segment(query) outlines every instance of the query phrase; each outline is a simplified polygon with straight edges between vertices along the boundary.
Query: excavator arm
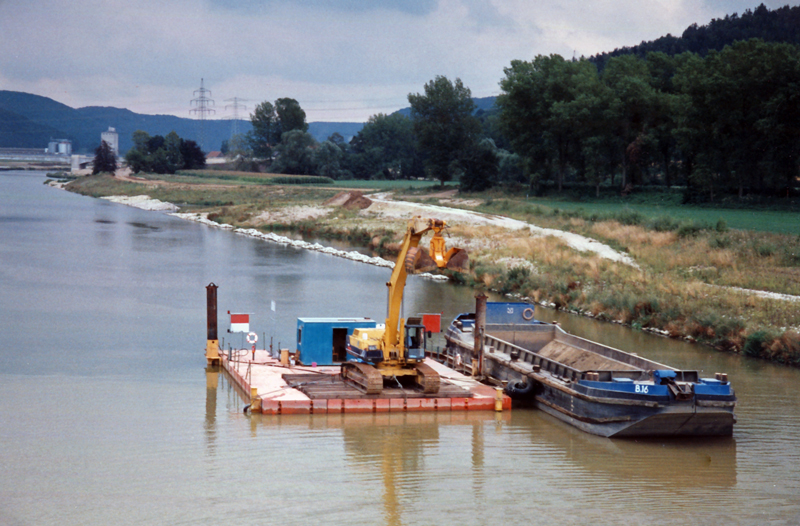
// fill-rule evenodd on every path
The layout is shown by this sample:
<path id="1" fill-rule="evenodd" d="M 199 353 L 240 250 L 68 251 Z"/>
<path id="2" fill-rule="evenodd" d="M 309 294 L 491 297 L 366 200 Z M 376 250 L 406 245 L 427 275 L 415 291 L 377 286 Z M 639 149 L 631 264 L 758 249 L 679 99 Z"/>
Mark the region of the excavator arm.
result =
<path id="1" fill-rule="evenodd" d="M 447 268 L 463 272 L 469 263 L 466 251 L 455 247 L 446 252 L 445 241 L 440 233 L 447 227 L 444 220 L 415 217 L 410 220 L 398 254 L 397 263 L 387 284 L 388 290 L 388 305 L 385 331 L 382 341 L 382 347 L 384 351 L 384 360 L 394 359 L 389 354 L 396 351 L 398 356 L 403 356 L 404 346 L 404 324 L 400 317 L 405 284 L 408 274 L 433 271 Z M 421 238 L 430 231 L 434 232 L 430 245 L 430 254 L 426 253 L 419 245 Z"/>
<path id="2" fill-rule="evenodd" d="M 422 325 L 407 325 L 401 317 L 404 288 L 408 274 L 447 268 L 463 272 L 468 266 L 468 257 L 465 251 L 458 249 L 451 249 L 445 253 L 445 243 L 441 233 L 447 226 L 443 220 L 415 218 L 409 221 L 390 280 L 386 283 L 388 291 L 387 314 L 384 329 L 356 329 L 349 339 L 348 352 L 361 361 L 343 363 L 342 376 L 359 386 L 368 394 L 377 394 L 382 388 L 384 377 L 415 376 L 418 383 L 426 393 L 437 393 L 439 386 L 439 376 L 433 369 L 424 363 L 424 333 Z M 434 231 L 429 253 L 418 246 L 422 237 L 430 231 Z"/>

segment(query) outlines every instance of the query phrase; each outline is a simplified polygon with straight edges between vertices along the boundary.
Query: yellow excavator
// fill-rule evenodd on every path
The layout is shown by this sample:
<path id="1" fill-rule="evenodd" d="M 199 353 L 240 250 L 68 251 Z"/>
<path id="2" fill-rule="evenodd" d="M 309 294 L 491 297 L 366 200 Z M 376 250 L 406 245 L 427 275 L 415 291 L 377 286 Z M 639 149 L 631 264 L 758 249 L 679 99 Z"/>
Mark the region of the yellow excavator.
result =
<path id="1" fill-rule="evenodd" d="M 445 251 L 445 241 L 441 234 L 446 227 L 445 220 L 415 218 L 410 219 L 390 281 L 386 283 L 388 290 L 388 308 L 385 328 L 355 329 L 349 338 L 347 348 L 350 359 L 342 364 L 342 377 L 355 385 L 367 394 L 377 394 L 382 391 L 385 378 L 394 384 L 411 381 L 419 385 L 426 394 L 438 393 L 439 388 L 439 377 L 435 370 L 423 362 L 425 357 L 425 328 L 418 318 L 409 318 L 408 323 L 400 317 L 405 282 L 408 274 L 447 269 L 464 273 L 468 268 L 468 256 L 465 250 L 455 248 Z M 429 252 L 418 246 L 422 236 L 433 231 Z"/>

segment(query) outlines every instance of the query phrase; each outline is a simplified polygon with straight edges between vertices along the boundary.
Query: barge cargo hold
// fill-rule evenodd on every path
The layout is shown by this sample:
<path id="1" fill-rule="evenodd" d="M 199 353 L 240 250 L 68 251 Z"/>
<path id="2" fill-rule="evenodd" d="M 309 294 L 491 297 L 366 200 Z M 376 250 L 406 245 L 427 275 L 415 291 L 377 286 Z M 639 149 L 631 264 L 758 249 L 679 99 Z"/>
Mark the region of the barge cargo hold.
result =
<path id="1" fill-rule="evenodd" d="M 446 363 L 475 364 L 484 376 L 504 383 L 506 391 L 511 397 L 530 400 L 535 407 L 586 432 L 607 437 L 679 436 L 731 436 L 733 431 L 736 397 L 726 374 L 717 373 L 714 378 L 701 378 L 697 371 L 678 370 L 645 358 L 568 334 L 559 325 L 534 321 L 532 305 L 511 303 L 488 303 L 485 312 L 485 324 L 482 329 L 474 313 L 461 314 L 454 319 L 446 332 Z M 483 354 L 474 353 L 477 330 L 482 341 Z"/>

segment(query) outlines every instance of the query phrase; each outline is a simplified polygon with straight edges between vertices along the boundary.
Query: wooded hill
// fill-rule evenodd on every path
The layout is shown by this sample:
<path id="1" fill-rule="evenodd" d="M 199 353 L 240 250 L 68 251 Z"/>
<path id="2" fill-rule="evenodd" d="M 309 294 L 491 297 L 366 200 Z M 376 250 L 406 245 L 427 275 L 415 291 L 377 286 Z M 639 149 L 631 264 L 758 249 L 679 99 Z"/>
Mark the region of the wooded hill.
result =
<path id="1" fill-rule="evenodd" d="M 124 153 L 132 147 L 132 133 L 137 130 L 142 130 L 152 135 L 167 135 L 173 130 L 181 137 L 199 142 L 198 120 L 167 115 L 152 115 L 138 114 L 126 109 L 110 107 L 87 107 L 75 109 L 47 97 L 15 91 L 0 91 L 0 147 L 46 148 L 51 138 L 68 139 L 73 142 L 73 151 L 87 153 L 93 152 L 100 142 L 100 133 L 113 126 L 119 134 L 120 150 Z M 230 139 L 233 120 L 215 120 L 204 121 L 205 144 L 208 151 L 219 150 L 222 141 Z M 309 123 L 309 131 L 317 140 L 322 141 L 336 131 L 348 139 L 357 133 L 364 124 L 358 123 L 323 123 Z M 247 133 L 250 129 L 250 120 L 239 120 L 239 133 Z"/>
<path id="2" fill-rule="evenodd" d="M 717 19 L 713 19 L 707 25 L 699 26 L 695 23 L 688 27 L 679 38 L 670 34 L 658 39 L 630 47 L 624 47 L 590 57 L 589 60 L 597 65 L 602 70 L 609 59 L 616 56 L 633 54 L 643 58 L 650 52 L 661 52 L 671 56 L 689 51 L 704 56 L 711 50 L 720 50 L 736 41 L 758 38 L 766 42 L 780 42 L 800 44 L 800 7 L 785 6 L 771 11 L 762 3 L 753 11 L 748 9 L 740 16 L 736 13 Z"/>

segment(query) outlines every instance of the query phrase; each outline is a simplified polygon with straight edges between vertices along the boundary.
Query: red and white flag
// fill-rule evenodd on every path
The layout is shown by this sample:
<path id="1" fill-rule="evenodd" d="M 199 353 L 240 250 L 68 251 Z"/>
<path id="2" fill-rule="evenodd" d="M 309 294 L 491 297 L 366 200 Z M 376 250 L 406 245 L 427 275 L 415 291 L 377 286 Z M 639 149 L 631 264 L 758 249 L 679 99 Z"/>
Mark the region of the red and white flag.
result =
<path id="1" fill-rule="evenodd" d="M 242 332 L 246 333 L 250 332 L 249 327 L 249 314 L 240 314 L 230 313 L 230 332 Z"/>

